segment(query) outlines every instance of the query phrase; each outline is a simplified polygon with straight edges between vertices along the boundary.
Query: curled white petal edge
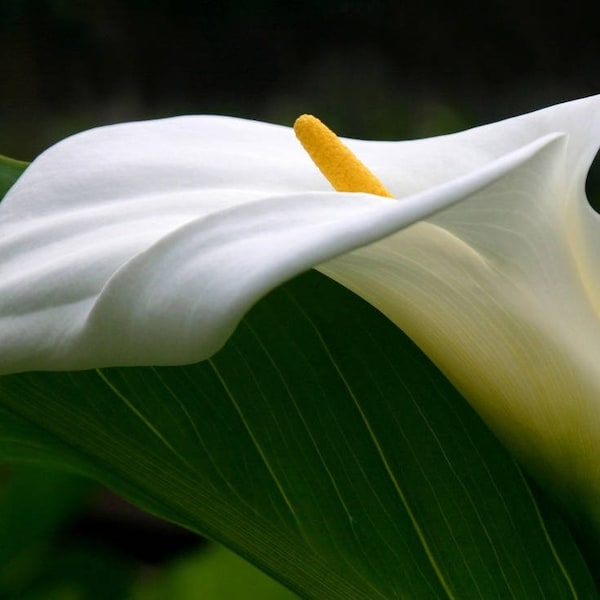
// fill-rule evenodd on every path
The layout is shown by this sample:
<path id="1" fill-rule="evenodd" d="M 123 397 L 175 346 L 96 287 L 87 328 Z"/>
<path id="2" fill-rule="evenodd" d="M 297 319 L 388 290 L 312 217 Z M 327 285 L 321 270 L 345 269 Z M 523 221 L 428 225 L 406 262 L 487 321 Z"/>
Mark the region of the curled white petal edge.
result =
<path id="1" fill-rule="evenodd" d="M 185 364 L 206 359 L 221 347 L 245 313 L 256 301 L 282 282 L 311 267 L 339 255 L 378 240 L 467 198 L 523 164 L 545 148 L 557 143 L 564 135 L 557 133 L 544 136 L 474 172 L 397 202 L 362 194 L 308 193 L 269 197 L 226 209 L 188 222 L 131 258 L 109 277 L 93 305 L 73 303 L 67 313 L 52 315 L 52 311 L 11 319 L 10 307 L 0 305 L 0 346 L 2 353 L 0 372 L 5 373 L 33 370 L 79 369 L 108 366 Z M 0 285 L 0 297 L 11 293 Z"/>

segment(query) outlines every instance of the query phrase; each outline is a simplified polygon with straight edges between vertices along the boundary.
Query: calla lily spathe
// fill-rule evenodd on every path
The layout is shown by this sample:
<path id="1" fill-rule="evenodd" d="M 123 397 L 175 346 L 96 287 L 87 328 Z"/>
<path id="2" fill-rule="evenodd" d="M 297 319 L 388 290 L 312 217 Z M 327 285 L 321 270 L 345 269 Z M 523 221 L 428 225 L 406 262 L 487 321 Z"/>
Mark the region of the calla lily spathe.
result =
<path id="1" fill-rule="evenodd" d="M 600 497 L 600 317 L 600 222 L 585 200 L 585 178 L 600 142 L 600 97 L 591 97 L 450 136 L 407 142 L 371 142 L 347 140 L 347 144 L 382 181 L 395 198 L 332 191 L 297 142 L 289 128 L 222 117 L 188 117 L 118 125 L 84 132 L 60 143 L 37 158 L 0 204 L 0 372 L 85 368 L 117 365 L 180 364 L 203 360 L 220 348 L 248 308 L 269 290 L 312 265 L 361 295 L 407 332 L 446 373 L 500 437 L 524 460 L 561 486 L 561 491 L 576 492 L 590 511 Z"/>

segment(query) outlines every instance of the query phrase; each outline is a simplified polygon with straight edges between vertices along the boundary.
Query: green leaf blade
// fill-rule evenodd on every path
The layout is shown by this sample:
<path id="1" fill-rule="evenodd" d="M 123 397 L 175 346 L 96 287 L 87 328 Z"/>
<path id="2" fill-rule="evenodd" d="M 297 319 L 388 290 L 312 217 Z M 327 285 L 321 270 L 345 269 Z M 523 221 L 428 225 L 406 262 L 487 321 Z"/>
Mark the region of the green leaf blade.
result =
<path id="1" fill-rule="evenodd" d="M 421 598 L 593 598 L 598 596 L 575 545 L 551 508 L 540 509 L 516 465 L 464 401 L 418 349 L 379 313 L 339 286 L 315 273 L 309 273 L 278 289 L 254 308 L 222 351 L 205 363 L 183 367 L 106 369 L 76 373 L 31 373 L 0 378 L 0 404 L 20 428 L 6 420 L 0 430 L 0 450 L 7 459 L 26 458 L 28 440 L 34 455 L 47 445 L 55 458 L 97 477 L 150 511 L 224 543 L 305 597 L 334 599 Z"/>
<path id="2" fill-rule="evenodd" d="M 28 163 L 0 155 L 0 201 L 6 193 L 28 166 Z"/>

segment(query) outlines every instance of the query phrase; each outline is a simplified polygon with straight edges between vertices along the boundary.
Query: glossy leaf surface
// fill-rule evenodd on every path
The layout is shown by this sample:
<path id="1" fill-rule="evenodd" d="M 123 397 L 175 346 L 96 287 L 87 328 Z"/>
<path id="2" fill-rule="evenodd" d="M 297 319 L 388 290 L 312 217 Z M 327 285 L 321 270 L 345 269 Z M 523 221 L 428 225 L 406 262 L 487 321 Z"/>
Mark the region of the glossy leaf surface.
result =
<path id="1" fill-rule="evenodd" d="M 228 545 L 306 598 L 348 599 L 419 598 L 595 598 L 596 592 L 576 548 L 553 509 L 539 507 L 519 469 L 460 396 L 415 345 L 372 307 L 321 275 L 311 272 L 281 287 L 257 304 L 225 347 L 209 361 L 189 366 L 161 368 L 116 368 L 91 371 L 8 375 L 0 379 L 0 456 L 4 461 L 41 460 L 80 471 L 104 482 L 149 511 Z"/>

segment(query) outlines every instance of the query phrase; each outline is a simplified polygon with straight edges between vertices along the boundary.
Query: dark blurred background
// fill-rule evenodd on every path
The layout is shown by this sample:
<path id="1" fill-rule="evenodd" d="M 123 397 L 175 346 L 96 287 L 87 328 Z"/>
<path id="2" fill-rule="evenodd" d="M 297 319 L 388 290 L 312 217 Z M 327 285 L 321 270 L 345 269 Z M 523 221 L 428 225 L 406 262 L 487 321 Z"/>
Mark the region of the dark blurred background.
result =
<path id="1" fill-rule="evenodd" d="M 3 50 L 0 70 L 0 153 L 29 161 L 46 146 L 74 132 L 101 124 L 187 113 L 231 114 L 288 124 L 301 112 L 315 112 L 343 135 L 376 138 L 404 138 L 447 132 L 600 91 L 599 1 L 490 0 L 483 2 L 428 0 L 307 0 L 291 2 L 268 0 L 189 1 L 185 0 L 0 0 L 0 35 Z"/>

